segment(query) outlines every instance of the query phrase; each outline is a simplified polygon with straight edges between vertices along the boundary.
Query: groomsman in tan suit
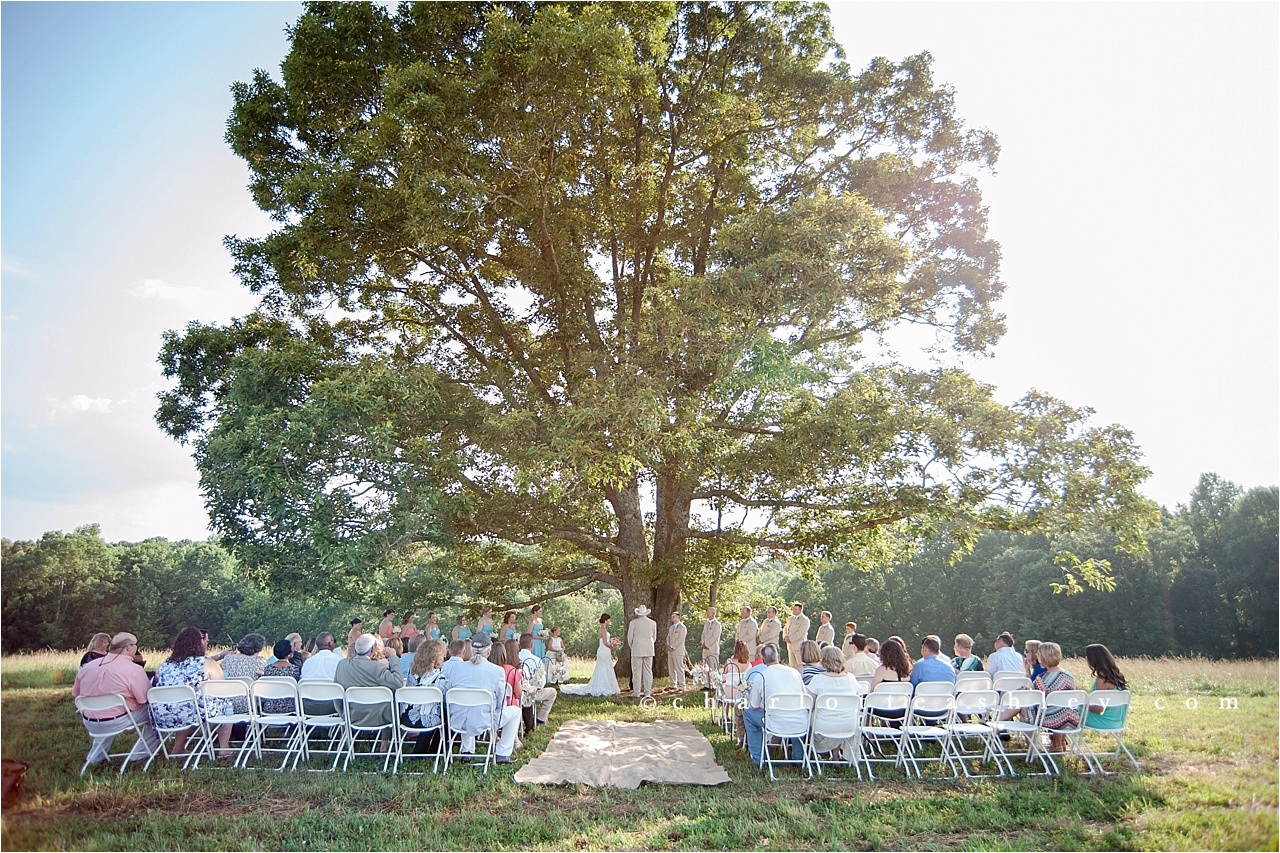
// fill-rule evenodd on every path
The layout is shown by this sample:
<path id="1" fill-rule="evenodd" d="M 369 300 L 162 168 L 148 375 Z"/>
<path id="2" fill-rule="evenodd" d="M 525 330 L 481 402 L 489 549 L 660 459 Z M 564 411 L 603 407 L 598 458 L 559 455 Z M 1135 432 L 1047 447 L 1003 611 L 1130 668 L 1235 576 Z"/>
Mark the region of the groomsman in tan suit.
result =
<path id="1" fill-rule="evenodd" d="M 766 609 L 766 619 L 761 623 L 757 639 L 757 650 L 767 644 L 780 645 L 782 625 L 777 615 L 777 607 L 771 606 Z"/>
<path id="2" fill-rule="evenodd" d="M 820 615 L 820 623 L 815 636 L 815 640 L 821 647 L 825 645 L 834 645 L 835 635 L 835 631 L 834 627 L 831 623 L 832 616 L 830 612 L 823 610 Z"/>
<path id="3" fill-rule="evenodd" d="M 735 633 L 735 643 L 741 641 L 746 645 L 748 652 L 748 660 L 755 660 L 757 639 L 759 631 L 759 625 L 757 621 L 752 615 L 752 608 L 744 605 L 741 610 L 741 618 Z"/>
<path id="4" fill-rule="evenodd" d="M 800 653 L 800 644 L 807 639 L 810 626 L 810 620 L 803 612 L 803 605 L 797 601 L 793 606 L 793 614 L 788 620 L 785 631 L 790 666 L 798 670 L 804 668 Z"/>
<path id="5" fill-rule="evenodd" d="M 702 663 L 715 669 L 719 669 L 719 654 L 722 632 L 722 626 L 717 617 L 717 608 L 709 607 L 706 614 L 707 620 L 703 627 L 701 640 L 702 652 Z"/>
<path id="6" fill-rule="evenodd" d="M 679 611 L 674 611 L 671 618 L 672 624 L 669 630 L 667 645 L 668 649 L 670 687 L 683 692 L 686 688 L 684 662 L 686 654 L 687 627 L 681 620 L 681 615 Z"/>
<path id="7" fill-rule="evenodd" d="M 653 665 L 657 635 L 657 624 L 647 616 L 652 611 L 642 605 L 634 609 L 635 617 L 627 628 L 626 637 L 631 654 L 633 691 L 635 698 L 652 698 Z"/>

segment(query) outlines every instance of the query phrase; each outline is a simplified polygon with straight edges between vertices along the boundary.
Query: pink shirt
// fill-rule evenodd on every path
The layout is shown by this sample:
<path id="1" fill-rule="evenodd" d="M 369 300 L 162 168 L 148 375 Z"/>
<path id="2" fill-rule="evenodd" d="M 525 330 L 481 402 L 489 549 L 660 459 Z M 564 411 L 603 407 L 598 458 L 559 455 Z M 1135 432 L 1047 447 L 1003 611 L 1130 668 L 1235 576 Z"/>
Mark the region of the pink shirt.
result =
<path id="1" fill-rule="evenodd" d="M 75 677 L 72 693 L 73 697 L 83 696 L 94 697 L 120 693 L 123 697 L 130 712 L 147 704 L 147 692 L 151 685 L 143 668 L 134 663 L 131 657 L 115 654 L 109 654 L 103 658 L 93 661 L 80 668 Z M 119 715 L 114 709 L 87 713 L 91 719 L 104 719 Z"/>

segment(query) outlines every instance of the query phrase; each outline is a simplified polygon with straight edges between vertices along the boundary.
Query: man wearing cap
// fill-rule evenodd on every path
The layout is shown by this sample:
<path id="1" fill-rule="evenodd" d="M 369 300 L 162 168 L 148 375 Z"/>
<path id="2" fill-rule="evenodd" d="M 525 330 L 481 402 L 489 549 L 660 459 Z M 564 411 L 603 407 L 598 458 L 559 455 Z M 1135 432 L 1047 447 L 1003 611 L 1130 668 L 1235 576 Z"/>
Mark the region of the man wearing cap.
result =
<path id="1" fill-rule="evenodd" d="M 709 607 L 706 613 L 707 620 L 703 627 L 701 640 L 702 652 L 701 663 L 713 669 L 719 669 L 719 655 L 722 632 L 722 627 L 717 617 L 718 613 L 716 607 Z"/>
<path id="2" fill-rule="evenodd" d="M 124 700 L 126 706 L 87 712 L 83 717 L 87 729 L 91 735 L 102 736 L 94 741 L 88 757 L 88 764 L 95 764 L 105 759 L 120 727 L 120 718 L 127 713 L 141 728 L 144 737 L 132 749 L 130 758 L 153 754 L 159 747 L 159 741 L 149 719 L 147 695 L 150 683 L 143 668 L 136 665 L 132 658 L 137 649 L 136 636 L 123 631 L 112 638 L 105 655 L 81 667 L 75 675 L 72 696 L 98 697 L 119 694 Z"/>
<path id="3" fill-rule="evenodd" d="M 683 623 L 680 611 L 674 611 L 671 616 L 671 628 L 669 629 L 667 643 L 669 678 L 670 687 L 682 692 L 686 689 L 684 661 L 686 654 L 687 626 Z"/>
<path id="4" fill-rule="evenodd" d="M 403 681 L 399 668 L 391 669 L 386 659 L 374 660 L 369 655 L 379 644 L 378 638 L 371 634 L 363 634 L 353 642 L 354 657 L 340 660 L 335 668 L 333 680 L 344 688 L 384 686 L 393 691 L 403 686 Z M 363 706 L 353 709 L 352 722 L 357 725 L 372 726 L 389 724 L 391 719 L 389 706 Z"/>
<path id="5" fill-rule="evenodd" d="M 796 601 L 793 605 L 793 614 L 788 620 L 785 630 L 785 634 L 788 650 L 789 665 L 798 670 L 802 669 L 803 665 L 800 652 L 800 644 L 807 640 L 810 626 L 810 620 L 803 612 L 803 605 Z"/>
<path id="6" fill-rule="evenodd" d="M 635 698 L 652 698 L 653 664 L 658 633 L 656 623 L 648 617 L 650 609 L 642 605 L 634 609 L 635 617 L 627 627 L 627 642 L 631 653 L 633 691 Z"/>
<path id="7" fill-rule="evenodd" d="M 752 615 L 752 607 L 744 605 L 741 609 L 740 618 L 735 634 L 735 642 L 742 642 L 746 645 L 748 652 L 748 660 L 754 660 L 756 655 L 757 641 L 760 627 L 757 621 Z"/>
<path id="8" fill-rule="evenodd" d="M 453 668 L 448 682 L 451 688 L 474 688 L 488 691 L 493 698 L 493 720 L 497 721 L 498 741 L 493 749 L 496 763 L 503 764 L 510 763 L 521 719 L 521 708 L 506 704 L 506 677 L 503 669 L 488 660 L 492 647 L 492 641 L 488 633 L 479 633 L 470 638 L 470 661 Z M 489 729 L 491 720 L 489 709 L 475 706 L 454 706 L 448 710 L 450 729 L 462 732 L 462 753 L 473 753 L 475 749 L 475 738 Z"/>

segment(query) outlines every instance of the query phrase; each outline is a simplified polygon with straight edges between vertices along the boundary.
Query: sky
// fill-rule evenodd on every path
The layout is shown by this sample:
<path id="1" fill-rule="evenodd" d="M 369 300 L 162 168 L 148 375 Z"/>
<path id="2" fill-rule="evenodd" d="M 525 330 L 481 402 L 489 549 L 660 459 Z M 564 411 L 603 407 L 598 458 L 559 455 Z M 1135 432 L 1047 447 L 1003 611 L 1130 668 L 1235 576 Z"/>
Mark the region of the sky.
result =
<path id="1" fill-rule="evenodd" d="M 992 236 L 1001 243 L 1008 332 L 991 357 L 965 364 L 1009 403 L 1034 388 L 1096 411 L 1096 424 L 1120 423 L 1132 430 L 1153 473 L 1141 490 L 1168 508 L 1186 502 L 1201 473 L 1213 471 L 1248 488 L 1278 483 L 1280 436 L 1280 5 L 1273 3 L 853 3 L 831 3 L 835 30 L 853 67 L 930 51 L 936 81 L 954 87 L 959 116 L 998 135 L 1003 150 L 995 173 L 981 176 Z M 252 310 L 254 299 L 233 277 L 223 237 L 264 235 L 271 225 L 247 194 L 248 172 L 223 141 L 232 85 L 261 68 L 276 74 L 288 47 L 285 28 L 301 11 L 295 3 L 2 3 L 0 19 L 0 536 L 17 541 L 96 522 L 107 540 L 203 539 L 209 532 L 191 454 L 155 426 L 156 394 L 167 386 L 156 360 L 164 333 L 192 322 L 223 322 Z"/>

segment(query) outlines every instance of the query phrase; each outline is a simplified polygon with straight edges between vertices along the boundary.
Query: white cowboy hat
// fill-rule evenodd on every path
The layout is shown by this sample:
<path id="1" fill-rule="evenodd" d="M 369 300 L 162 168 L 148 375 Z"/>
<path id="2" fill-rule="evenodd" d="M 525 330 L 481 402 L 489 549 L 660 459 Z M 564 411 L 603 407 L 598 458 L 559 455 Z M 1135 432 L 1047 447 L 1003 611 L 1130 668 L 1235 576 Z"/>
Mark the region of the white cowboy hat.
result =
<path id="1" fill-rule="evenodd" d="M 635 608 L 633 612 L 637 616 L 647 616 L 651 612 L 650 609 L 643 605 L 642 605 Z"/>

